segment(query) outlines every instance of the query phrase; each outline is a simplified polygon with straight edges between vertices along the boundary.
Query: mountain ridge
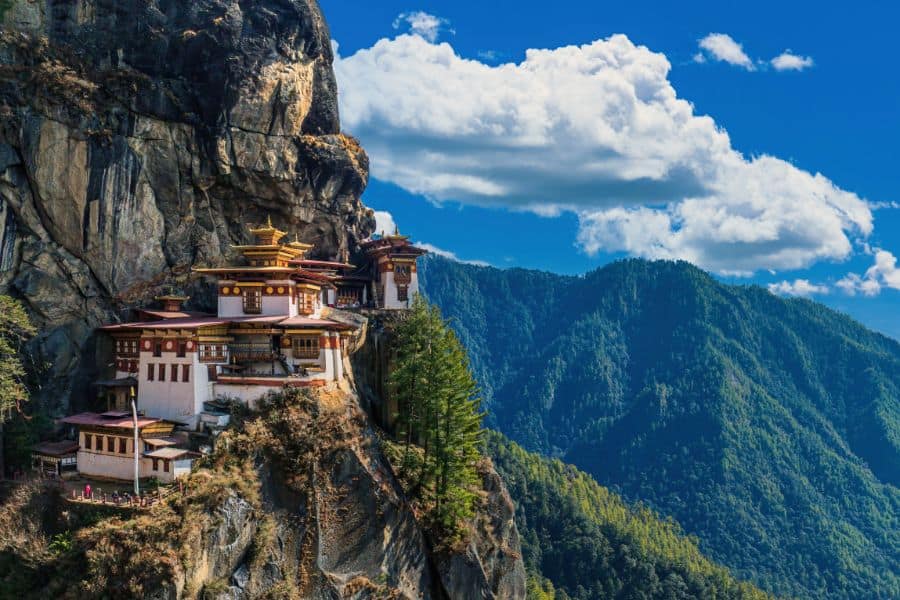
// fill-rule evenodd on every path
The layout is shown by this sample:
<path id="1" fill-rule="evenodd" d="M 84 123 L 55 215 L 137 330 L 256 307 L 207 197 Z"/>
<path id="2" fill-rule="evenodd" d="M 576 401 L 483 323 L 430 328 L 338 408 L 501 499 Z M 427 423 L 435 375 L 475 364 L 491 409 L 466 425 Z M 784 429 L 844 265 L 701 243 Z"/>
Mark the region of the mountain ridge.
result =
<path id="1" fill-rule="evenodd" d="M 623 260 L 580 277 L 474 267 L 432 257 L 422 267 L 422 290 L 450 316 L 471 354 L 473 369 L 484 386 L 490 424 L 528 449 L 564 459 L 594 476 L 600 483 L 677 519 L 688 532 L 699 536 L 704 553 L 776 594 L 840 598 L 899 594 L 900 548 L 894 538 L 900 501 L 896 485 L 900 477 L 900 343 L 810 301 L 781 299 L 756 286 L 729 286 L 684 262 Z"/>

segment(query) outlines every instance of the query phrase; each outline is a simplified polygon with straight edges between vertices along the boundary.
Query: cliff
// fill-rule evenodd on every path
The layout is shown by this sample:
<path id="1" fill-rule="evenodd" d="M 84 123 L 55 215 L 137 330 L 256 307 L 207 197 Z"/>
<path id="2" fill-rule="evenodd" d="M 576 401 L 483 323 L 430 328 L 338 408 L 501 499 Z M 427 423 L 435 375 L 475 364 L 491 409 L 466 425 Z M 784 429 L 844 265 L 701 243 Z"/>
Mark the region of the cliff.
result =
<path id="1" fill-rule="evenodd" d="M 0 185 L 0 290 L 23 299 L 42 332 L 34 344 L 38 360 L 48 366 L 40 396 L 58 403 L 57 412 L 86 395 L 87 385 L 96 375 L 93 328 L 172 285 L 195 294 L 194 306 L 203 308 L 202 286 L 189 277 L 192 265 L 221 263 L 244 238 L 247 224 L 262 222 L 270 214 L 275 224 L 316 245 L 321 257 L 356 250 L 357 243 L 374 229 L 373 215 L 359 201 L 368 176 L 368 158 L 354 140 L 340 132 L 329 32 L 315 0 L 191 0 L 74 0 L 67 2 L 16 0 L 0 4 Z"/>
<path id="2" fill-rule="evenodd" d="M 419 523 L 381 450 L 381 443 L 353 393 L 333 391 L 310 394 L 294 393 L 274 399 L 258 413 L 236 416 L 237 424 L 220 438 L 215 452 L 187 482 L 185 490 L 148 511 L 103 518 L 82 507 L 68 506 L 47 490 L 23 488 L 0 508 L 0 595 L 7 597 L 104 598 L 113 590 L 122 596 L 161 599 L 202 598 L 233 599 L 266 598 L 412 598 L 421 599 L 524 598 L 525 574 L 511 500 L 492 467 L 485 464 L 483 492 L 468 544 L 459 549 L 438 548 Z M 69 545 L 52 545 L 53 535 L 65 535 Z"/>

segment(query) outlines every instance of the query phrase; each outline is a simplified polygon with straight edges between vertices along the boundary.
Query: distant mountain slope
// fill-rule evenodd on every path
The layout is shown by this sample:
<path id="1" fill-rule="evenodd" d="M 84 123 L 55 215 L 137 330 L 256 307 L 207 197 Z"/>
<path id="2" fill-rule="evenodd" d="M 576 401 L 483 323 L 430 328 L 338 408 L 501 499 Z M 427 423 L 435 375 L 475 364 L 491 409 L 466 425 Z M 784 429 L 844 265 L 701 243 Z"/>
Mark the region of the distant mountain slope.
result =
<path id="1" fill-rule="evenodd" d="M 684 536 L 676 523 L 662 520 L 647 508 L 627 506 L 618 496 L 599 485 L 588 475 L 557 460 L 543 458 L 527 451 L 495 432 L 490 432 L 487 439 L 488 450 L 498 471 L 516 500 L 516 520 L 522 541 L 524 559 L 528 568 L 549 579 L 560 597 L 588 600 L 596 598 L 664 598 L 673 600 L 695 598 L 744 599 L 765 599 L 767 595 L 749 584 L 736 581 L 726 569 L 713 563 L 701 554 L 694 541 Z"/>
<path id="2" fill-rule="evenodd" d="M 563 458 L 592 474 L 600 482 L 676 518 L 688 532 L 698 535 L 703 552 L 775 593 L 811 598 L 857 598 L 900 597 L 900 383 L 900 344 L 818 304 L 779 298 L 760 288 L 725 285 L 686 263 L 629 260 L 615 263 L 582 277 L 476 267 L 431 257 L 422 264 L 423 290 L 453 321 L 471 354 L 474 370 L 485 388 L 491 424 L 527 448 Z"/>

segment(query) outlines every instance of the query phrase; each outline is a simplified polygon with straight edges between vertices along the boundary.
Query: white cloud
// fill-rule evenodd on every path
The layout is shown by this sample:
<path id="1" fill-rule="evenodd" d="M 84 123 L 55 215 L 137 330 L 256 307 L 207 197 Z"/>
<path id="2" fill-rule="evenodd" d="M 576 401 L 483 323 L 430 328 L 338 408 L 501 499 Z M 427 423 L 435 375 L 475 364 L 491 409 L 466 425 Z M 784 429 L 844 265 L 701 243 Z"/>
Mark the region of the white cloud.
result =
<path id="1" fill-rule="evenodd" d="M 793 54 L 790 50 L 787 50 L 770 61 L 771 65 L 778 71 L 793 70 L 799 71 L 813 66 L 814 62 L 812 57 Z"/>
<path id="2" fill-rule="evenodd" d="M 432 15 L 423 11 L 403 12 L 393 22 L 393 29 L 399 29 L 405 25 L 410 33 L 417 35 L 432 43 L 436 41 L 442 31 L 448 31 L 453 33 L 453 29 L 448 29 L 449 21 L 443 18 Z"/>
<path id="3" fill-rule="evenodd" d="M 768 286 L 769 291 L 775 294 L 807 297 L 811 295 L 824 295 L 829 293 L 829 288 L 825 285 L 814 284 L 806 279 L 797 279 L 793 282 L 787 281 L 783 281 L 770 284 Z"/>
<path id="4" fill-rule="evenodd" d="M 874 263 L 863 276 L 854 273 L 850 273 L 835 284 L 849 295 L 861 294 L 865 296 L 876 296 L 885 288 L 900 290 L 900 269 L 897 265 L 897 259 L 891 252 L 881 249 L 874 249 Z"/>
<path id="5" fill-rule="evenodd" d="M 713 58 L 751 71 L 756 69 L 754 63 L 744 51 L 742 45 L 726 34 L 720 33 L 710 33 L 699 41 L 700 48 L 704 50 Z"/>
<path id="6" fill-rule="evenodd" d="M 344 127 L 359 137 L 369 153 L 373 176 L 436 201 L 451 200 L 483 206 L 498 206 L 552 216 L 568 210 L 580 218 L 579 244 L 588 252 L 611 251 L 653 258 L 683 258 L 716 272 L 749 274 L 759 269 L 799 269 L 821 259 L 843 259 L 852 252 L 852 240 L 867 236 L 872 230 L 872 211 L 863 199 L 834 185 L 827 177 L 801 170 L 773 156 L 745 157 L 732 147 L 727 133 L 709 117 L 695 114 L 691 103 L 679 98 L 668 77 L 670 65 L 666 57 L 617 35 L 585 45 L 527 51 L 524 61 L 493 66 L 459 56 L 448 43 L 432 44 L 419 35 L 401 35 L 335 61 Z"/>
<path id="7" fill-rule="evenodd" d="M 428 251 L 433 254 L 458 262 L 478 266 L 492 266 L 488 262 L 480 260 L 467 260 L 461 259 L 453 252 L 440 248 L 429 243 L 421 242 L 415 242 L 415 245 Z"/>
<path id="8" fill-rule="evenodd" d="M 393 234 L 397 227 L 391 213 L 384 211 L 375 210 L 374 213 L 376 224 L 375 232 L 379 234 Z"/>

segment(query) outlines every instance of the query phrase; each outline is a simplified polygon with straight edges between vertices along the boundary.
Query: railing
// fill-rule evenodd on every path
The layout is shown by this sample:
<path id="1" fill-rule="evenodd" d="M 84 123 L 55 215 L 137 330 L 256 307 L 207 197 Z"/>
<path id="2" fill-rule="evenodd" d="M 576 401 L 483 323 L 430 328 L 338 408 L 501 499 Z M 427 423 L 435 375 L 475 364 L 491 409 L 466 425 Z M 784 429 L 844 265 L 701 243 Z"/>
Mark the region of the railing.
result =
<path id="1" fill-rule="evenodd" d="M 248 361 L 255 362 L 277 360 L 278 354 L 270 344 L 255 344 L 245 343 L 243 344 L 230 344 L 228 349 L 233 360 L 240 362 Z"/>

